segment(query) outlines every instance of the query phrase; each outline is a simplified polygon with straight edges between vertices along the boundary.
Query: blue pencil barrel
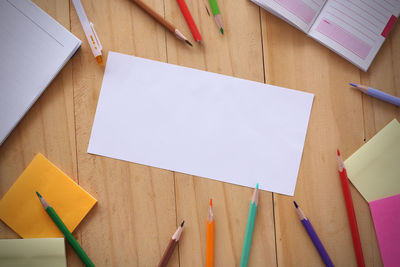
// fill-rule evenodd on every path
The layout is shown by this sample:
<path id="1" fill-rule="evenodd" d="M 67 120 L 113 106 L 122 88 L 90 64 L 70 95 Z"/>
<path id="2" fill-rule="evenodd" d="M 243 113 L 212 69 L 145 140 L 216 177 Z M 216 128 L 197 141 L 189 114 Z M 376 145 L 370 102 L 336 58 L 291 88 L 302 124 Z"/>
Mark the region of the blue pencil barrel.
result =
<path id="1" fill-rule="evenodd" d="M 384 101 L 388 102 L 397 106 L 400 106 L 400 98 L 383 92 L 372 88 L 369 88 L 366 93 L 367 94 L 374 97 Z"/>
<path id="2" fill-rule="evenodd" d="M 320 255 L 322 259 L 326 266 L 330 267 L 334 267 L 334 265 L 331 260 L 328 254 L 319 238 L 316 233 L 309 220 L 303 219 L 301 221 L 303 225 L 310 237 L 313 243 Z"/>

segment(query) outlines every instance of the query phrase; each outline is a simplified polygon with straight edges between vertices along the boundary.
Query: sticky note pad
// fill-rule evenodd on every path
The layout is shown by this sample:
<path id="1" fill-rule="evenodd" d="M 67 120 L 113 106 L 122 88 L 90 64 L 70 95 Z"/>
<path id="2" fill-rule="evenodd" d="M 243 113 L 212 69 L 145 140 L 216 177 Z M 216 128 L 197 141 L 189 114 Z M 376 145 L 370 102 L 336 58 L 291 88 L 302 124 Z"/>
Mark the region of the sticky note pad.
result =
<path id="1" fill-rule="evenodd" d="M 19 235 L 24 238 L 62 237 L 63 235 L 49 216 L 44 209 L 35 192 L 39 192 L 55 210 L 71 232 L 75 229 L 84 217 L 94 205 L 97 200 L 84 190 L 76 183 L 50 162 L 42 155 L 38 154 L 20 176 L 5 195 L 0 201 L 0 219 L 4 222 Z"/>
<path id="2" fill-rule="evenodd" d="M 66 258 L 64 238 L 40 238 L 38 239 L 0 239 L 0 267 L 24 267 L 28 266 L 31 267 L 67 267 Z"/>
<path id="3" fill-rule="evenodd" d="M 370 202 L 370 207 L 372 216 L 379 245 L 383 263 L 385 267 L 395 267 L 399 266 L 400 260 L 400 255 L 399 251 L 400 245 L 400 194 Z"/>
<path id="4" fill-rule="evenodd" d="M 400 193 L 400 124 L 395 118 L 370 140 L 345 161 L 345 165 L 349 178 L 353 184 L 366 200 L 369 202 Z"/>

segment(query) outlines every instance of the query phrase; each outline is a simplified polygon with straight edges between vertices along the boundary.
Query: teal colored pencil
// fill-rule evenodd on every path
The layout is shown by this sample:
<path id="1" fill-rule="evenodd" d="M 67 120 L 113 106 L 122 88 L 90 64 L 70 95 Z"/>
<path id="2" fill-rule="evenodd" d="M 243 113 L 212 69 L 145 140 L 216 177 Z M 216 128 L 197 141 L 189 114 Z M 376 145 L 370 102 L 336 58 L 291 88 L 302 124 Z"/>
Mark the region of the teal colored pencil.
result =
<path id="1" fill-rule="evenodd" d="M 36 193 L 44 208 L 50 217 L 54 222 L 63 234 L 72 247 L 81 259 L 84 264 L 89 267 L 93 267 L 95 266 L 83 249 L 76 240 L 61 219 L 57 214 L 55 211 L 41 195 L 37 192 Z"/>
<path id="2" fill-rule="evenodd" d="M 256 188 L 254 191 L 250 205 L 247 223 L 244 240 L 242 254 L 241 258 L 240 267 L 247 267 L 248 263 L 251 245 L 254 227 L 257 212 L 258 204 L 258 191 L 259 185 L 257 184 Z"/>
<path id="3" fill-rule="evenodd" d="M 222 17 L 220 13 L 219 7 L 216 0 L 209 0 L 209 1 L 214 18 L 222 34 L 224 34 L 224 31 L 222 25 Z"/>

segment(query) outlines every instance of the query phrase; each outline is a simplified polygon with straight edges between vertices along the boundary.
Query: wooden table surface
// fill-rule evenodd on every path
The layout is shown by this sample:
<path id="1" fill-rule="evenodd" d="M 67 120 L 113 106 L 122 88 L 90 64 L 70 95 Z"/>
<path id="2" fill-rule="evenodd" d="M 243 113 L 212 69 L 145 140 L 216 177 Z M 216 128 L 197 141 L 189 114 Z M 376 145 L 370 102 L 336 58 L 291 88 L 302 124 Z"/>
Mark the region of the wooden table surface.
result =
<path id="1" fill-rule="evenodd" d="M 114 51 L 309 92 L 315 94 L 295 195 L 291 197 L 262 191 L 248 266 L 323 266 L 322 262 L 297 217 L 292 201 L 296 200 L 312 222 L 334 263 L 338 266 L 357 266 L 336 163 L 336 148 L 340 148 L 345 159 L 394 118 L 400 119 L 400 109 L 350 89 L 348 82 L 365 84 L 395 95 L 400 96 L 400 26 L 395 26 L 368 71 L 364 72 L 285 22 L 270 14 L 247 0 L 218 0 L 224 23 L 225 35 L 221 35 L 212 17 L 207 14 L 208 0 L 186 0 L 205 42 L 192 48 L 179 41 L 129 0 L 82 0 L 89 19 L 93 21 L 105 52 Z M 4 195 L 35 155 L 40 152 L 98 199 L 98 203 L 73 233 L 97 266 L 156 266 L 172 234 L 182 219 L 186 221 L 179 248 L 175 250 L 169 266 L 205 266 L 206 220 L 209 197 L 213 198 L 216 219 L 215 266 L 239 266 L 243 240 L 252 189 L 179 173 L 92 155 L 86 153 L 105 66 L 96 65 L 72 3 L 67 0 L 35 0 L 37 4 L 83 41 L 82 46 L 42 95 L 0 148 L 0 198 Z M 351 189 L 367 266 L 383 266 L 368 205 L 353 186 Z M 144 0 L 173 23 L 192 41 L 192 37 L 175 0 Z M 83 266 L 80 260 L 67 245 L 68 266 Z M 18 238 L 16 234 L 0 221 L 0 238 Z"/>

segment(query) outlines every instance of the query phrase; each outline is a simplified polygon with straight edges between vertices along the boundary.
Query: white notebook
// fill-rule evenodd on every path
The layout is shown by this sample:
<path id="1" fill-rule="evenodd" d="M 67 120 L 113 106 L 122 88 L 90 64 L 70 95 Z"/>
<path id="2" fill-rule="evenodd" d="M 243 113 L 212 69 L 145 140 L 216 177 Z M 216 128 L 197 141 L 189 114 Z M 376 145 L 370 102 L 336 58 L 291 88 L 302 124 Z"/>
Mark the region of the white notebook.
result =
<path id="1" fill-rule="evenodd" d="M 81 41 L 41 9 L 29 0 L 0 0 L 0 122 L 0 144 L 2 143 L 24 115 L 80 46 Z"/>
<path id="2" fill-rule="evenodd" d="M 288 22 L 306 33 L 311 37 L 326 46 L 333 51 L 350 61 L 364 71 L 367 71 L 378 51 L 398 18 L 400 11 L 400 0 L 251 0 L 251 1 Z"/>
<path id="3" fill-rule="evenodd" d="M 117 53 L 109 51 L 107 63 L 88 149 L 90 153 L 137 163 L 254 188 L 258 182 L 261 189 L 293 196 L 303 150 L 313 99 L 313 94 L 198 70 Z"/>

